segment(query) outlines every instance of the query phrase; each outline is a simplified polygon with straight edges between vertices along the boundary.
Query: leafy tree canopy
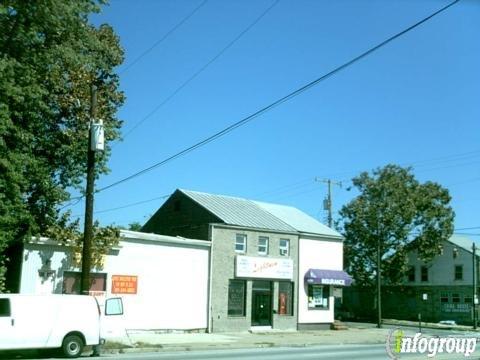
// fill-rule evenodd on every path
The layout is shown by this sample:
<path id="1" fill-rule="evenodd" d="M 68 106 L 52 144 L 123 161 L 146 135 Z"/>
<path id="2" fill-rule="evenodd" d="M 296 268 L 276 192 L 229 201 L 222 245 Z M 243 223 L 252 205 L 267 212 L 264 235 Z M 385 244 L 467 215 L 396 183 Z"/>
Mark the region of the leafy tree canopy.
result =
<path id="1" fill-rule="evenodd" d="M 357 197 L 343 207 L 340 212 L 342 231 L 345 237 L 345 263 L 347 270 L 359 285 L 373 285 L 376 274 L 377 241 L 380 241 L 382 261 L 382 276 L 384 281 L 391 284 L 398 284 L 404 279 L 407 269 L 407 252 L 414 244 L 420 258 L 427 263 L 440 252 L 440 243 L 450 237 L 453 231 L 454 212 L 449 205 L 451 199 L 448 190 L 433 182 L 420 183 L 413 175 L 410 168 L 403 168 L 396 165 L 388 165 L 374 170 L 371 174 L 364 172 L 353 179 L 353 185 L 360 193 Z"/>
<path id="2" fill-rule="evenodd" d="M 86 167 L 86 148 L 88 133 L 90 87 L 94 82 L 98 89 L 97 115 L 104 120 L 107 147 L 106 151 L 97 157 L 97 174 L 107 173 L 106 163 L 111 151 L 107 143 L 118 138 L 121 122 L 115 115 L 124 100 L 114 68 L 123 62 L 123 53 L 118 38 L 110 26 L 106 25 L 95 27 L 88 22 L 90 14 L 99 12 L 102 0 L 51 0 L 47 1 L 5 0 L 0 3 L 0 89 L 0 254 L 11 243 L 36 235 L 44 234 L 51 228 L 63 223 L 60 205 L 70 198 L 68 189 L 81 189 Z"/>
<path id="3" fill-rule="evenodd" d="M 134 231 L 141 231 L 142 227 L 142 224 L 139 222 L 135 221 L 135 222 L 130 223 L 128 227 L 129 230 Z"/>

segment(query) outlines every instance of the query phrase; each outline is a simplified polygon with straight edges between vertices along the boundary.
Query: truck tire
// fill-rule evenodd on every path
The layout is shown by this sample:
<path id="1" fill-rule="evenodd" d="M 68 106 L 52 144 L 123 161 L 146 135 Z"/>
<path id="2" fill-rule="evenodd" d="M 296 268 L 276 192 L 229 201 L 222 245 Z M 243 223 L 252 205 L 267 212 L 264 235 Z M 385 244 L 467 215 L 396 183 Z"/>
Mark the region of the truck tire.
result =
<path id="1" fill-rule="evenodd" d="M 64 338 L 62 345 L 62 351 L 64 356 L 68 358 L 76 358 L 80 356 L 82 354 L 84 345 L 81 337 L 77 335 L 69 335 Z"/>

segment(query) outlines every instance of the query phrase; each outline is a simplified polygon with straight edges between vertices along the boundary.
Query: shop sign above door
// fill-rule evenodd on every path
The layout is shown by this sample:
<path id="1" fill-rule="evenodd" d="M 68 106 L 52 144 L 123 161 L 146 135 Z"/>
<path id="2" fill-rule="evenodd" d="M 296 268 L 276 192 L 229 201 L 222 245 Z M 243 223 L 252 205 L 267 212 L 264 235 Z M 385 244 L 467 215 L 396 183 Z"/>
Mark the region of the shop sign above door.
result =
<path id="1" fill-rule="evenodd" d="M 293 260 L 291 259 L 268 258 L 258 257 L 254 257 L 238 255 L 236 258 L 236 277 L 253 278 L 280 279 L 293 279 Z"/>

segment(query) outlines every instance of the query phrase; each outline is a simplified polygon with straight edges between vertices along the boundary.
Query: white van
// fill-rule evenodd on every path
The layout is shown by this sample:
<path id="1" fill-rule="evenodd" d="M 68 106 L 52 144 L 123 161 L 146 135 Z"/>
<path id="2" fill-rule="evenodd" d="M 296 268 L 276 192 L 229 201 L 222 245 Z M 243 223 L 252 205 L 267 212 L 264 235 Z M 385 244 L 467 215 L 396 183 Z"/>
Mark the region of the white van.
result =
<path id="1" fill-rule="evenodd" d="M 38 349 L 57 348 L 61 349 L 64 355 L 69 358 L 81 356 L 84 346 L 98 345 L 104 341 L 100 337 L 100 308 L 95 298 L 91 296 L 73 295 L 33 295 L 11 294 L 0 294 L 0 350 Z M 123 306 L 120 298 L 107 299 L 105 305 L 105 315 L 123 315 Z"/>

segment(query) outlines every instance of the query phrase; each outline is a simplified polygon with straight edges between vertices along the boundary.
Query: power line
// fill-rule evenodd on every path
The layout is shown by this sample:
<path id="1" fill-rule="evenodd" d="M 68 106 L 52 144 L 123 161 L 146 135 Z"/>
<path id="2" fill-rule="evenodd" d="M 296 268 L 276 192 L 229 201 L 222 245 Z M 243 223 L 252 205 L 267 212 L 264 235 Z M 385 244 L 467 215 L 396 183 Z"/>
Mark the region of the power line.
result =
<path id="1" fill-rule="evenodd" d="M 158 40 L 154 43 L 142 53 L 131 62 L 119 72 L 119 75 L 124 73 L 132 67 L 137 63 L 145 56 L 149 53 L 156 47 L 164 41 L 173 33 L 185 23 L 201 8 L 209 1 L 205 0 L 195 8 L 185 17 L 173 27 Z"/>
<path id="2" fill-rule="evenodd" d="M 167 195 L 160 196 L 145 200 L 136 202 L 113 208 L 106 209 L 97 211 L 94 211 L 95 214 L 104 213 L 123 209 L 139 205 L 157 200 L 162 199 L 168 198 L 171 194 L 167 194 Z M 75 217 L 79 218 L 85 215 L 81 214 L 76 214 L 78 215 L 74 215 L 71 217 Z"/>
<path id="3" fill-rule="evenodd" d="M 283 199 L 298 196 L 320 190 L 316 187 L 305 191 L 298 192 L 300 189 L 314 185 L 315 180 L 314 176 L 291 183 L 282 185 L 273 189 L 257 194 L 256 197 L 266 197 L 268 199 Z M 423 163 L 423 167 L 427 165 L 431 162 L 448 162 L 464 156 L 468 154 L 480 153 L 480 151 L 471 151 L 471 152 L 446 155 L 446 156 L 422 160 L 414 163 Z M 78 203 L 84 196 L 78 196 L 70 199 L 71 200 L 78 200 L 76 201 L 72 201 L 60 208 L 61 209 L 78 204 Z M 115 208 L 102 210 L 99 212 L 105 212 L 112 211 L 128 207 L 137 205 L 137 203 L 129 204 Z M 360 170 L 356 171 L 347 171 L 339 172 L 328 175 L 324 175 L 323 177 L 327 177 L 331 175 L 348 174 L 355 174 L 360 172 Z M 457 183 L 449 184 L 448 187 L 469 182 L 480 181 L 480 178 L 475 178 L 467 181 Z M 152 201 L 163 197 L 158 197 L 151 199 L 139 202 L 142 203 Z M 413 162 L 409 163 L 405 163 L 401 166 L 406 166 L 414 164 Z M 461 228 L 460 230 L 478 229 L 476 228 Z M 349 179 L 343 179 L 342 182 L 349 182 Z M 72 215 L 75 217 L 80 217 L 84 215 Z M 289 195 L 287 194 L 293 191 L 298 191 Z"/>
<path id="4" fill-rule="evenodd" d="M 416 161 L 409 164 L 410 166 L 417 167 L 427 166 L 433 163 L 437 162 L 441 163 L 445 162 L 461 160 L 465 160 L 467 158 L 476 157 L 480 155 L 480 151 L 478 150 L 473 150 L 475 151 L 471 151 L 463 153 L 448 155 L 440 157 L 423 160 Z"/>
<path id="5" fill-rule="evenodd" d="M 85 196 L 81 195 L 83 196 L 79 196 L 69 199 L 73 201 L 71 201 L 67 204 L 59 208 L 59 210 L 63 210 L 63 209 L 68 207 L 77 205 L 82 199 Z"/>
<path id="6" fill-rule="evenodd" d="M 462 230 L 460 231 L 465 230 L 471 230 L 480 229 L 480 226 L 475 226 L 477 227 L 472 227 L 458 228 L 454 229 L 457 230 Z"/>
<path id="7" fill-rule="evenodd" d="M 339 72 L 347 68 L 360 60 L 376 51 L 394 40 L 404 35 L 432 18 L 441 13 L 460 1 L 461 0 L 455 0 L 432 14 L 426 17 L 407 28 L 399 32 L 373 47 L 327 73 L 312 81 L 283 97 L 264 107 L 239 121 L 238 121 L 218 132 L 192 145 L 169 157 L 131 175 L 115 182 L 100 189 L 97 192 L 106 190 L 144 174 L 154 169 L 180 157 L 217 139 L 246 124 L 261 115 L 269 111 L 283 103 L 288 101 L 306 91 Z"/>
<path id="8" fill-rule="evenodd" d="M 266 9 L 251 23 L 243 30 L 214 56 L 178 87 L 168 96 L 163 100 L 129 130 L 123 135 L 123 140 L 134 131 L 148 119 L 152 116 L 161 108 L 166 104 L 174 97 L 192 81 L 196 78 L 218 59 L 239 40 L 250 30 L 278 4 L 280 0 L 277 0 L 273 3 Z"/>

